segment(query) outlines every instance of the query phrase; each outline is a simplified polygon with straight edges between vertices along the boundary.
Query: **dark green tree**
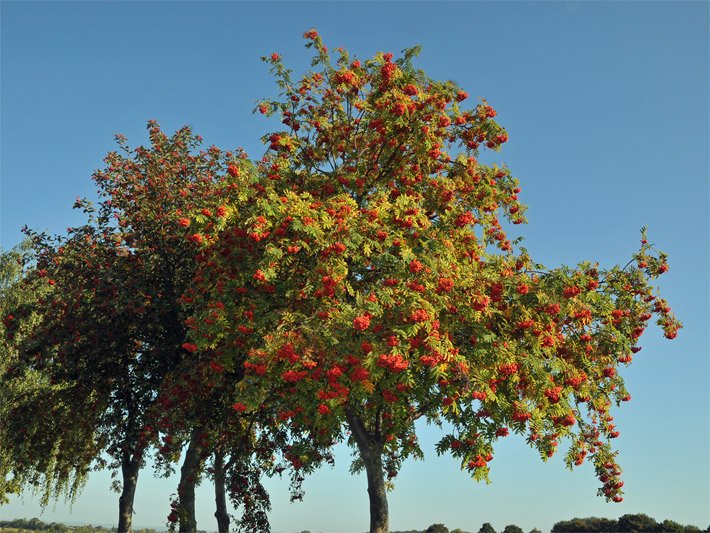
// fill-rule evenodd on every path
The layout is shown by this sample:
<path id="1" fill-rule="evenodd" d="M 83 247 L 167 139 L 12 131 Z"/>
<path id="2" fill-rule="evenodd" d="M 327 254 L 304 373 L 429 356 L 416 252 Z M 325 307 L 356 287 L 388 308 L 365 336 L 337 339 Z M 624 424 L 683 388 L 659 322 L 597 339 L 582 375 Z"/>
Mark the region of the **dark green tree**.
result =
<path id="1" fill-rule="evenodd" d="M 87 478 L 91 463 L 101 445 L 87 423 L 92 419 L 92 403 L 72 396 L 72 387 L 65 383 L 51 379 L 37 367 L 25 368 L 18 347 L 32 337 L 42 320 L 41 309 L 54 292 L 53 287 L 36 275 L 31 241 L 27 240 L 13 250 L 0 254 L 0 400 L 0 503 L 6 500 L 8 495 L 30 488 L 38 495 L 41 504 L 46 505 L 50 498 L 63 496 L 72 501 Z"/>
<path id="2" fill-rule="evenodd" d="M 625 514 L 618 519 L 617 526 L 617 531 L 622 532 L 654 532 L 660 530 L 659 525 L 656 520 L 644 514 Z"/>
<path id="3" fill-rule="evenodd" d="M 575 518 L 565 521 L 560 521 L 554 524 L 552 529 L 552 533 L 579 532 L 605 532 L 616 531 L 617 525 L 617 520 L 604 518 L 589 517 L 587 518 Z"/>

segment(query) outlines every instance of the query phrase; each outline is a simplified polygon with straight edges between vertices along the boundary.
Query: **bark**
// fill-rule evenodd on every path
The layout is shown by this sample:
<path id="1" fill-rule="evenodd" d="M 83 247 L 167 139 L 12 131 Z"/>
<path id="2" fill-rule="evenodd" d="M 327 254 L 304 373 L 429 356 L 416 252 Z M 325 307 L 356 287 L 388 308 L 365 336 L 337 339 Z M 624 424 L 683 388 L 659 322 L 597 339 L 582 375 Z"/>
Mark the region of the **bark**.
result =
<path id="1" fill-rule="evenodd" d="M 360 456 L 364 464 L 367 476 L 370 511 L 370 533 L 389 533 L 389 514 L 383 467 L 382 463 L 383 443 L 381 437 L 376 430 L 374 435 L 368 432 L 362 420 L 352 409 L 347 409 L 346 414 L 351 432 L 357 444 Z"/>
<path id="2" fill-rule="evenodd" d="M 195 502 L 195 488 L 197 479 L 200 460 L 200 450 L 197 437 L 198 432 L 194 431 L 191 436 L 191 439 L 181 468 L 180 479 L 178 487 L 179 517 L 179 533 L 196 533 Z"/>
<path id="3" fill-rule="evenodd" d="M 121 495 L 119 499 L 119 510 L 118 533 L 132 533 L 132 520 L 134 500 L 140 466 L 140 461 L 131 458 L 130 454 L 124 453 L 122 457 L 121 466 L 123 482 Z"/>
<path id="4" fill-rule="evenodd" d="M 364 460 L 368 483 L 368 491 L 370 507 L 370 533 L 389 533 L 389 521 L 388 506 L 382 462 L 382 457 L 381 453 L 373 453 L 367 458 L 363 458 Z"/>
<path id="5" fill-rule="evenodd" d="M 218 533 L 228 533 L 229 529 L 230 519 L 227 510 L 225 488 L 224 465 L 224 455 L 222 451 L 215 452 L 214 467 L 215 500 L 216 508 L 214 515 L 217 520 L 218 528 Z"/>

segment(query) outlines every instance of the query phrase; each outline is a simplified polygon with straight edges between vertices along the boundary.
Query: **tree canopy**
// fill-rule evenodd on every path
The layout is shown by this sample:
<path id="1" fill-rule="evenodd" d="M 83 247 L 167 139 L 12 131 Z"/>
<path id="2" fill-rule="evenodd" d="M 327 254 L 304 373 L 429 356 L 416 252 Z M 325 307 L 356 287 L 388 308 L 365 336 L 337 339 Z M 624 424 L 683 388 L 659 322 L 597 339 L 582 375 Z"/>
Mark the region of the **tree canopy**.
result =
<path id="1" fill-rule="evenodd" d="M 30 232 L 35 260 L 29 271 L 11 271 L 2 306 L 7 344 L 0 367 L 2 383 L 19 383 L 2 416 L 31 417 L 22 438 L 0 433 L 9 448 L 0 452 L 2 471 L 16 486 L 47 478 L 48 496 L 82 481 L 91 467 L 104 467 L 102 452 L 124 476 L 119 527 L 128 529 L 137 475 L 151 445 L 161 466 L 169 471 L 187 446 L 180 483 L 168 521 L 194 532 L 194 483 L 207 471 L 216 481 L 218 508 L 226 487 L 234 503 L 246 511 L 241 525 L 255 531 L 268 530 L 268 498 L 258 478 L 289 469 L 295 499 L 305 475 L 329 460 L 333 444 L 345 440 L 356 450 L 352 470 L 367 472 L 371 533 L 390 531 L 386 493 L 407 457 L 422 457 L 414 423 L 421 419 L 443 428 L 436 452 L 450 454 L 475 480 L 488 480 L 497 440 L 519 434 L 547 460 L 567 439 L 566 464 L 571 468 L 590 458 L 600 481 L 599 494 L 610 501 L 622 501 L 622 483 L 611 440 L 619 435 L 610 409 L 630 399 L 620 372 L 640 349 L 638 340 L 653 317 L 672 340 L 681 326 L 653 284 L 668 269 L 667 258 L 641 235 L 641 246 L 624 266 L 605 267 L 592 260 L 549 269 L 535 260 L 512 234 L 526 221 L 520 182 L 506 166 L 486 162 L 509 138 L 487 101 L 469 104 L 469 95 L 453 82 L 434 80 L 413 65 L 419 48 L 360 61 L 340 47 L 333 58 L 314 29 L 305 34 L 314 69 L 296 78 L 276 52 L 266 58 L 280 93 L 257 104 L 259 113 L 280 119 L 283 127 L 264 136 L 266 154 L 253 162 L 243 151 L 197 150 L 200 140 L 186 127 L 168 138 L 154 122 L 149 123 L 150 148 L 129 149 L 123 137 L 94 177 L 102 201 L 97 209 L 78 199 L 89 221 L 61 238 Z"/>

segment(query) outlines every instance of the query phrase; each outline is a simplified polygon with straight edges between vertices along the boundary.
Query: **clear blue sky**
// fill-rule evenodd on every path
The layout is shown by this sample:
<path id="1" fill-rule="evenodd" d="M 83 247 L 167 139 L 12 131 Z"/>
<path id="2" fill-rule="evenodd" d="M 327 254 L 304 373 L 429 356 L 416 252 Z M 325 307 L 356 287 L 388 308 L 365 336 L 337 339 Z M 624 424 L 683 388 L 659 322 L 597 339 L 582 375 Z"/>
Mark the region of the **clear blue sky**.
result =
<path id="1" fill-rule="evenodd" d="M 261 3 L 6 2 L 2 2 L 1 242 L 4 250 L 21 241 L 21 225 L 58 232 L 80 220 L 70 208 L 76 195 L 93 196 L 90 175 L 113 145 L 113 133 L 124 133 L 133 145 L 146 142 L 145 121 L 155 117 L 168 132 L 189 123 L 207 142 L 224 148 L 245 146 L 253 157 L 263 153 L 258 138 L 268 130 L 268 122 L 250 113 L 257 99 L 276 93 L 267 69 L 258 57 L 278 50 L 298 73 L 311 58 L 303 48 L 302 32 L 316 26 L 330 47 L 343 45 L 361 58 L 418 44 L 425 48 L 418 64 L 434 78 L 454 79 L 474 97 L 487 97 L 511 137 L 495 160 L 506 162 L 521 181 L 530 223 L 520 229 L 533 256 L 550 266 L 594 258 L 606 266 L 626 262 L 638 245 L 640 227 L 648 224 L 650 239 L 670 255 L 670 272 L 660 279 L 661 288 L 685 326 L 674 343 L 665 340 L 654 326 L 641 338 L 644 349 L 624 372 L 633 400 L 617 412 L 626 495 L 623 504 L 607 504 L 596 496 L 597 482 L 589 465 L 569 473 L 557 459 L 545 464 L 518 438 L 504 439 L 494 461 L 491 486 L 474 483 L 447 457 L 437 458 L 432 448 L 438 434 L 435 428 L 420 428 L 427 461 L 406 463 L 390 500 L 393 529 L 423 528 L 436 521 L 475 532 L 487 520 L 499 530 L 509 523 L 548 530 L 556 520 L 592 515 L 613 517 L 638 512 L 706 527 L 710 522 L 708 315 L 708 2 L 401 3 Z M 340 448 L 335 469 L 324 469 L 306 481 L 306 501 L 289 505 L 286 481 L 271 480 L 273 531 L 287 533 L 305 529 L 327 533 L 364 531 L 368 525 L 366 479 L 348 475 L 349 452 Z M 117 495 L 109 491 L 109 475 L 95 474 L 71 512 L 61 502 L 41 516 L 45 520 L 116 523 Z M 135 524 L 150 526 L 163 525 L 177 480 L 155 480 L 147 467 L 138 485 Z M 208 485 L 199 489 L 198 526 L 216 530 L 212 496 Z M 29 494 L 0 509 L 2 519 L 40 514 Z"/>

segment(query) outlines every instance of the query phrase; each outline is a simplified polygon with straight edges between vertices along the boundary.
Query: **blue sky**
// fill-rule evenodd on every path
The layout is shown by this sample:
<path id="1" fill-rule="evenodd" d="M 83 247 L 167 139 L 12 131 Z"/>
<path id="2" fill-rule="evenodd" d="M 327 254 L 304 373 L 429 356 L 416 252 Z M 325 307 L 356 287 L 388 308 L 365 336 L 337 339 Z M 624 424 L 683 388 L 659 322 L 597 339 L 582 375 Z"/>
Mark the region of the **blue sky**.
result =
<path id="1" fill-rule="evenodd" d="M 254 158 L 262 154 L 259 137 L 270 129 L 267 121 L 251 112 L 257 99 L 275 95 L 275 87 L 260 57 L 277 50 L 297 73 L 306 68 L 310 59 L 300 35 L 315 26 L 330 47 L 343 45 L 360 58 L 423 44 L 418 65 L 434 78 L 455 80 L 474 97 L 486 97 L 511 138 L 494 160 L 507 163 L 522 185 L 521 199 L 529 205 L 529 225 L 517 228 L 534 258 L 550 267 L 592 258 L 604 265 L 625 264 L 638 244 L 640 227 L 648 224 L 650 239 L 670 255 L 670 271 L 658 283 L 685 327 L 674 342 L 666 341 L 654 326 L 642 338 L 643 349 L 624 373 L 633 400 L 616 412 L 626 495 L 623 504 L 607 504 L 596 496 L 597 482 L 589 465 L 568 473 L 557 458 L 544 465 L 520 439 L 506 438 L 497 451 L 490 485 L 475 484 L 448 458 L 435 456 L 436 428 L 420 428 L 427 460 L 405 464 L 390 500 L 392 529 L 424 528 L 435 521 L 476 532 L 484 521 L 499 529 L 510 523 L 548 530 L 556 520 L 592 515 L 613 517 L 638 512 L 706 527 L 710 522 L 710 434 L 708 344 L 708 144 L 708 2 L 545 2 L 251 3 L 1 2 L 0 241 L 4 250 L 20 242 L 22 225 L 59 232 L 81 220 L 70 208 L 76 195 L 93 197 L 90 175 L 113 145 L 113 134 L 124 133 L 132 145 L 146 142 L 145 121 L 156 118 L 167 132 L 189 123 L 209 143 L 225 148 L 244 146 Z M 307 480 L 305 502 L 288 504 L 287 481 L 269 480 L 273 502 L 272 525 L 275 532 L 310 531 L 332 533 L 364 531 L 368 525 L 366 479 L 348 474 L 349 451 L 338 449 L 336 469 L 324 469 Z M 95 474 L 71 512 L 62 501 L 42 515 L 43 520 L 116 523 L 117 495 L 109 491 L 109 475 Z M 177 480 L 154 479 L 146 467 L 138 484 L 135 524 L 151 526 L 163 525 Z M 211 488 L 205 484 L 198 494 L 198 527 L 216 529 Z M 0 519 L 40 515 L 30 493 L 0 509 Z"/>

